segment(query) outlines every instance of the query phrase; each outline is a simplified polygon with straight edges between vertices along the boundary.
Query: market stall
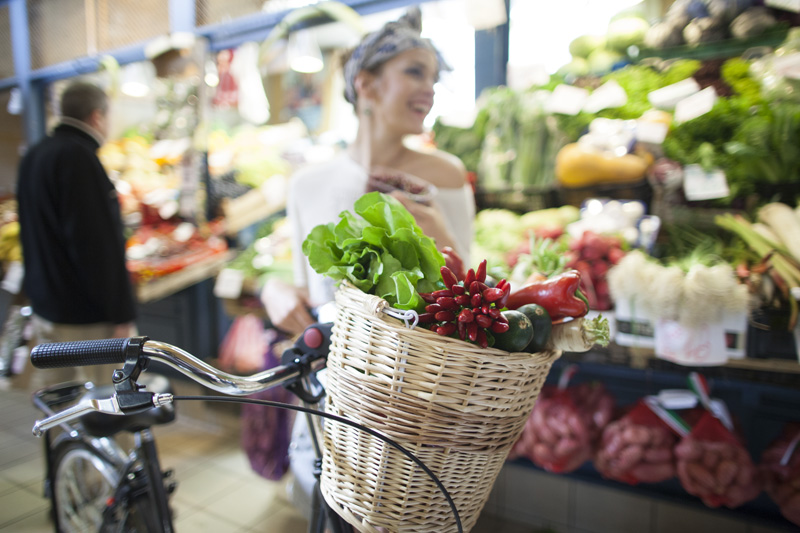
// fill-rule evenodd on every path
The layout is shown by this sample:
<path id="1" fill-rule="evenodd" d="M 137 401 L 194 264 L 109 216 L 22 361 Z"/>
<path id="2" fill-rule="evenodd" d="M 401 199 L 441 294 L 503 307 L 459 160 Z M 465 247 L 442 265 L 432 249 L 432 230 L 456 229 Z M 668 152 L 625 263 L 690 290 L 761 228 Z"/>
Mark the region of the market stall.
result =
<path id="1" fill-rule="evenodd" d="M 800 136 L 798 20 L 796 10 L 770 2 L 679 1 L 646 3 L 610 17 L 609 27 L 592 34 L 571 36 L 562 49 L 545 51 L 566 59 L 549 73 L 522 76 L 523 69 L 482 92 L 475 103 L 475 120 L 466 125 L 440 113 L 420 145 L 432 144 L 461 158 L 474 182 L 478 208 L 472 250 L 473 270 L 486 258 L 484 283 L 501 283 L 480 318 L 486 327 L 459 326 L 478 321 L 465 302 L 435 324 L 435 333 L 489 345 L 501 301 L 512 311 L 535 304 L 527 318 L 544 347 L 553 327 L 607 319 L 612 341 L 605 348 L 579 330 L 551 371 L 546 386 L 494 488 L 485 510 L 509 519 L 563 531 L 664 531 L 676 526 L 665 517 L 686 514 L 716 530 L 738 522 L 769 531 L 783 531 L 798 524 L 797 415 L 800 410 L 800 349 L 797 300 L 800 287 L 797 147 Z M 239 42 L 217 27 L 194 28 L 206 37 L 168 50 L 191 50 L 192 76 L 152 76 L 147 83 L 154 94 L 141 127 L 121 132 L 100 154 L 118 185 L 130 228 L 130 264 L 145 313 L 140 328 L 150 336 L 213 357 L 235 319 L 255 316 L 257 325 L 270 326 L 258 296 L 266 278 L 292 279 L 290 237 L 283 210 L 287 183 L 295 168 L 334 156 L 352 125 L 340 111 L 337 62 L 345 45 L 321 42 L 325 69 L 308 76 L 271 62 L 283 57 L 267 39 L 285 13 L 252 14 Z M 572 292 L 586 298 L 578 313 L 556 315 L 559 307 L 547 307 L 543 285 L 580 279 Z M 510 27 L 529 34 L 536 20 L 512 15 Z M 254 42 L 270 43 L 269 67 L 254 56 Z M 633 512 L 608 517 L 592 501 Z M 533 335 L 508 345 L 517 353 L 534 343 Z M 485 41 L 470 26 L 469 43 Z M 125 98 L 134 115 L 141 100 Z M 2 245 L 14 226 L 2 225 Z M 533 3 L 506 2 L 512 11 Z M 144 63 L 156 70 L 158 52 Z"/>

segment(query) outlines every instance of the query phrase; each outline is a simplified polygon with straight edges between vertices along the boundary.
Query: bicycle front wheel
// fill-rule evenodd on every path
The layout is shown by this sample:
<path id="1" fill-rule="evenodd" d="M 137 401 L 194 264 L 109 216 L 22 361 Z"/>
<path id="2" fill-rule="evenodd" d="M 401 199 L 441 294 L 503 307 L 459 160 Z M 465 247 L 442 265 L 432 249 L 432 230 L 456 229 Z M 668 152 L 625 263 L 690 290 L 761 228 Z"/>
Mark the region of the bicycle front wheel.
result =
<path id="1" fill-rule="evenodd" d="M 90 446 L 82 441 L 64 441 L 58 445 L 54 451 L 54 466 L 53 495 L 59 529 L 62 533 L 74 533 L 92 531 L 100 531 L 103 521 L 103 514 L 107 504 L 120 480 L 120 473 L 117 468 Z"/>

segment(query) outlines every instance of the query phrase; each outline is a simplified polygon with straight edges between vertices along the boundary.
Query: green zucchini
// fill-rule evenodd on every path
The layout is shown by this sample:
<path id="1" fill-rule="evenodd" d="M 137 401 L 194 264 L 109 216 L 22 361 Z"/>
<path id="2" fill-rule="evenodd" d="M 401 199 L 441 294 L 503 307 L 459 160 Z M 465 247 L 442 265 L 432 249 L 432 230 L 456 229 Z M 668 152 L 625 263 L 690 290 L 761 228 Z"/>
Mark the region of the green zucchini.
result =
<path id="1" fill-rule="evenodd" d="M 524 351 L 526 346 L 530 343 L 533 337 L 533 327 L 526 315 L 518 311 L 512 310 L 502 311 L 502 315 L 508 320 L 509 328 L 505 333 L 494 333 L 495 342 L 493 347 L 502 350 L 510 352 L 519 352 Z"/>
<path id="2" fill-rule="evenodd" d="M 518 308 L 517 311 L 523 313 L 530 321 L 532 325 L 533 333 L 531 341 L 523 350 L 534 354 L 541 351 L 545 348 L 552 331 L 552 323 L 550 315 L 545 308 L 537 304 L 527 304 Z"/>

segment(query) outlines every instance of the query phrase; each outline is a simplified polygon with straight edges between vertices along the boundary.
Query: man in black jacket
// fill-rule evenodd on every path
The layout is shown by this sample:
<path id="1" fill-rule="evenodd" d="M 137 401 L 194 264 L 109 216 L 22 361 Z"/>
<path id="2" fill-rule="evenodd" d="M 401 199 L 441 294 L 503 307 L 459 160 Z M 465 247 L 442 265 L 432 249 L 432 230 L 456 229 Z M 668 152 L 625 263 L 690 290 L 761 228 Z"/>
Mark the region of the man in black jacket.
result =
<path id="1" fill-rule="evenodd" d="M 32 147 L 21 161 L 18 174 L 17 194 L 25 272 L 23 288 L 33 307 L 36 342 L 56 342 L 130 336 L 133 332 L 136 309 L 132 286 L 125 262 L 125 242 L 117 194 L 96 153 L 108 131 L 108 97 L 100 88 L 86 82 L 74 82 L 65 89 L 60 100 L 61 121 L 51 135 Z"/>

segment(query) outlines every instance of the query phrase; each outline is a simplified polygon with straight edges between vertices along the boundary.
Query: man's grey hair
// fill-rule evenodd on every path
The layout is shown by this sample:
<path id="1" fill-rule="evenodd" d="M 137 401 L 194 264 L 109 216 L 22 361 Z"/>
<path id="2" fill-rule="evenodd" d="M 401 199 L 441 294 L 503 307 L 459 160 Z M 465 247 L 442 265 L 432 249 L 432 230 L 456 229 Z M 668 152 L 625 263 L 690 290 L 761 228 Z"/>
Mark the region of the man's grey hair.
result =
<path id="1" fill-rule="evenodd" d="M 108 111 L 108 97 L 104 91 L 95 85 L 86 82 L 78 81 L 70 84 L 64 91 L 61 96 L 60 109 L 62 117 L 69 117 L 77 120 L 86 121 L 95 110 L 99 110 L 104 113 Z"/>

